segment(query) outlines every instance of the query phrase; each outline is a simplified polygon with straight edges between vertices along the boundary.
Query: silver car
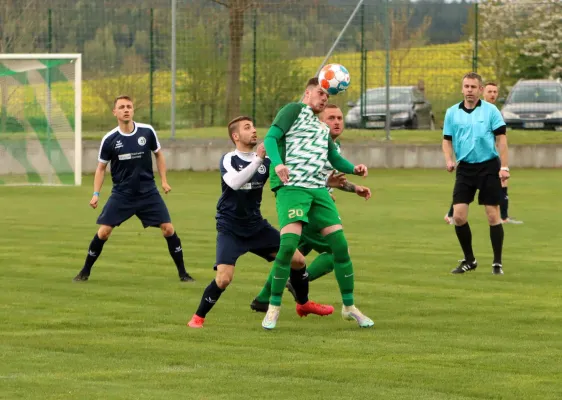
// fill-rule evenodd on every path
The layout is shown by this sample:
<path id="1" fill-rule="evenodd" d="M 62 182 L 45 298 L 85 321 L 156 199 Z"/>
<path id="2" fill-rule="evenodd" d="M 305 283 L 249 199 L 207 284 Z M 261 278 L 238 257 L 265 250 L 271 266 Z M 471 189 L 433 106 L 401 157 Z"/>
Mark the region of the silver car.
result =
<path id="1" fill-rule="evenodd" d="M 504 104 L 501 111 L 507 126 L 513 129 L 538 129 L 562 131 L 562 83 L 552 80 L 520 80 L 513 88 Z"/>
<path id="2" fill-rule="evenodd" d="M 425 98 L 423 92 L 419 90 L 416 86 L 390 86 L 389 102 L 390 114 L 391 118 L 390 125 L 391 129 L 429 129 L 433 130 L 435 127 L 434 117 L 431 104 Z M 366 104 L 364 120 L 364 127 L 368 129 L 381 129 L 385 127 L 386 117 L 386 87 L 380 87 L 366 90 Z M 345 118 L 346 127 L 351 128 L 362 128 L 361 107 L 361 98 L 355 103 L 350 101 L 347 106 L 351 107 Z"/>

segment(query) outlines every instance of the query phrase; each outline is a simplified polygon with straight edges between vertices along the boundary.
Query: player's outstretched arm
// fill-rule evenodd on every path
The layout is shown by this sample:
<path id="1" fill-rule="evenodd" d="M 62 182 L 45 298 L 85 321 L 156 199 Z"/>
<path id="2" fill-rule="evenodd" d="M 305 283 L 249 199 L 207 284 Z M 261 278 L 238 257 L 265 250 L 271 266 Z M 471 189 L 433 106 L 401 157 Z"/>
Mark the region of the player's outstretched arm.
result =
<path id="1" fill-rule="evenodd" d="M 161 180 L 162 187 L 165 193 L 166 194 L 171 191 L 171 188 L 167 181 L 167 177 L 166 173 L 167 171 L 166 167 L 165 158 L 162 151 L 161 150 L 154 153 L 156 160 L 157 167 Z"/>
<path id="2" fill-rule="evenodd" d="M 364 186 L 357 185 L 351 182 L 347 181 L 346 177 L 344 173 L 336 173 L 334 169 L 327 179 L 327 186 L 331 188 L 337 188 L 342 191 L 346 192 L 355 193 L 359 196 L 365 198 L 367 201 L 371 196 L 371 192 L 369 188 Z"/>
<path id="3" fill-rule="evenodd" d="M 343 186 L 337 188 L 339 189 L 346 192 L 355 193 L 359 196 L 365 198 L 365 200 L 368 200 L 371 196 L 371 192 L 369 188 L 364 186 L 357 185 L 351 182 L 347 181 L 346 181 Z"/>
<path id="4" fill-rule="evenodd" d="M 264 140 L 264 144 L 266 152 L 271 161 L 271 163 L 274 167 L 276 173 L 284 184 L 289 181 L 289 172 L 288 168 L 284 165 L 280 155 L 278 147 L 278 143 L 284 135 L 284 133 L 282 129 L 275 125 L 272 125 L 268 131 Z"/>
<path id="5" fill-rule="evenodd" d="M 99 162 L 95 172 L 94 181 L 94 192 L 92 198 L 89 203 L 92 208 L 97 208 L 99 197 L 100 192 L 103 185 L 107 163 Z"/>
<path id="6" fill-rule="evenodd" d="M 346 174 L 342 173 L 336 173 L 336 170 L 332 170 L 326 181 L 326 186 L 332 188 L 341 188 L 347 181 Z"/>
<path id="7" fill-rule="evenodd" d="M 283 163 L 278 147 L 278 143 L 284 135 L 284 132 L 280 128 L 273 124 L 269 129 L 264 139 L 263 143 L 267 154 L 271 161 L 271 164 L 275 167 L 278 165 L 284 164 Z"/>
<path id="8" fill-rule="evenodd" d="M 341 172 L 348 174 L 355 174 L 355 166 L 347 160 L 340 155 L 335 144 L 330 140 L 328 143 L 328 159 L 333 168 Z"/>

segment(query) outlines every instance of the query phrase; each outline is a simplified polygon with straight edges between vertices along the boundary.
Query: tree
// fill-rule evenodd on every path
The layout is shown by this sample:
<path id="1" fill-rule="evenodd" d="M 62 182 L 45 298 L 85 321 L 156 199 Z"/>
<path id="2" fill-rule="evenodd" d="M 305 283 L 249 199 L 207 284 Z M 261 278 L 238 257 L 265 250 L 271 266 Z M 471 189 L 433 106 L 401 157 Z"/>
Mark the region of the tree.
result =
<path id="1" fill-rule="evenodd" d="M 38 33 L 34 28 L 37 24 L 37 13 L 34 11 L 38 4 L 38 0 L 4 0 L 0 10 L 0 53 L 28 53 L 34 51 L 34 44 L 37 37 Z M 6 132 L 7 128 L 7 108 L 10 98 L 14 92 L 10 92 L 7 77 L 0 79 L 0 132 Z"/>
<path id="2" fill-rule="evenodd" d="M 34 43 L 38 33 L 34 28 L 38 23 L 36 8 L 38 4 L 38 0 L 3 0 L 0 10 L 0 53 L 29 52 L 34 49 Z"/>
<path id="3" fill-rule="evenodd" d="M 111 23 L 103 28 L 99 28 L 94 39 L 85 43 L 85 52 L 88 56 L 90 67 L 95 78 L 93 88 L 94 93 L 101 99 L 108 109 L 112 109 L 114 98 L 121 93 L 131 96 L 135 103 L 135 108 L 137 112 L 147 105 L 149 89 L 148 65 L 142 56 L 136 53 L 134 43 L 132 47 L 117 49 L 113 35 L 113 26 Z"/>
<path id="4" fill-rule="evenodd" d="M 281 39 L 277 33 L 267 33 L 267 28 L 261 23 L 258 35 L 260 39 L 257 50 L 262 56 L 257 64 L 256 94 L 257 106 L 256 118 L 260 125 L 266 125 L 271 123 L 280 107 L 292 101 L 296 101 L 304 91 L 305 83 L 309 77 L 307 72 L 298 60 L 287 59 L 286 55 L 290 50 L 292 44 L 290 40 Z M 251 99 L 253 80 L 252 64 L 247 64 L 243 70 L 242 79 L 244 86 L 244 92 L 249 95 L 244 98 Z"/>
<path id="5" fill-rule="evenodd" d="M 140 111 L 148 104 L 149 84 L 149 78 L 147 72 L 148 68 L 148 64 L 144 61 L 142 56 L 136 54 L 132 48 L 124 52 L 123 61 L 123 66 L 112 76 L 104 76 L 100 74 L 96 80 L 93 89 L 96 94 L 104 102 L 108 109 L 112 109 L 114 98 L 118 95 L 124 94 L 132 97 L 134 101 L 136 111 Z"/>
<path id="6" fill-rule="evenodd" d="M 479 5 L 479 64 L 491 66 L 502 91 L 506 92 L 506 87 L 520 78 L 534 78 L 557 77 L 562 76 L 562 33 L 559 27 L 562 22 L 562 4 L 557 0 L 546 0 L 530 3 L 519 0 L 486 0 Z M 474 33 L 472 28 L 471 33 L 472 38 Z"/>
<path id="7" fill-rule="evenodd" d="M 186 113 L 189 119 L 189 123 L 198 127 L 206 126 L 208 120 L 210 125 L 214 124 L 218 104 L 224 97 L 224 81 L 226 69 L 226 58 L 223 54 L 224 42 L 228 40 L 226 33 L 221 28 L 225 24 L 219 12 L 207 11 L 196 18 L 193 12 L 185 22 L 185 27 L 182 31 L 185 36 L 178 41 L 178 53 L 182 55 L 180 59 L 180 65 L 185 68 L 186 76 L 178 82 L 178 91 L 180 95 L 178 101 L 181 111 Z"/>
<path id="8" fill-rule="evenodd" d="M 401 76 L 405 61 L 412 48 L 422 46 L 427 42 L 427 32 L 430 26 L 432 20 L 430 16 L 425 16 L 418 26 L 412 28 L 412 18 L 414 15 L 414 10 L 408 6 L 404 5 L 397 8 L 393 8 L 389 10 L 388 18 L 390 25 L 390 37 L 391 63 L 392 69 L 397 73 L 397 83 L 401 84 Z M 379 23 L 380 36 L 384 38 L 384 27 Z"/>
<path id="9" fill-rule="evenodd" d="M 562 78 L 562 2 L 559 0 L 543 0 L 533 5 L 533 11 L 531 15 L 532 21 L 520 35 L 525 41 L 521 52 L 526 56 L 531 57 L 537 61 L 539 67 L 543 67 L 547 72 L 551 78 Z"/>
<path id="10" fill-rule="evenodd" d="M 95 37 L 84 44 L 84 51 L 88 58 L 87 59 L 88 68 L 97 75 L 104 75 L 105 72 L 115 71 L 117 64 L 117 48 L 113 36 L 113 28 L 111 22 L 107 26 L 98 28 Z"/>
<path id="11" fill-rule="evenodd" d="M 508 85 L 513 83 L 517 78 L 519 69 L 518 64 L 520 49 L 520 43 L 517 37 L 517 30 L 525 27 L 524 8 L 514 0 L 488 0 L 481 3 L 478 10 L 478 34 L 479 58 L 478 63 L 482 65 L 489 65 L 492 69 L 496 80 L 500 85 L 500 90 L 505 93 Z M 474 28 L 470 26 L 471 41 L 474 41 Z"/>
<path id="12" fill-rule="evenodd" d="M 242 45 L 244 33 L 244 15 L 247 10 L 255 6 L 254 0 L 210 0 L 229 9 L 229 34 L 230 41 L 227 71 L 226 100 L 226 118 L 230 120 L 240 114 L 240 81 L 242 54 Z"/>

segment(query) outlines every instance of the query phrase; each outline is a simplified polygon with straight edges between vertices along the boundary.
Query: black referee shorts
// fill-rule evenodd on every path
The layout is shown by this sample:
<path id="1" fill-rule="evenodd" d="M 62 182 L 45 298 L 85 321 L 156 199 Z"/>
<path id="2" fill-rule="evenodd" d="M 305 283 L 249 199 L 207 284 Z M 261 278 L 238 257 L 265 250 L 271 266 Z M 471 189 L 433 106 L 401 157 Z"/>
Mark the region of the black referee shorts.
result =
<path id="1" fill-rule="evenodd" d="M 495 206 L 500 204 L 502 197 L 501 181 L 499 177 L 500 165 L 501 167 L 500 159 L 496 157 L 490 160 L 479 163 L 474 163 L 460 162 L 457 167 L 455 184 L 453 192 L 453 204 L 469 204 L 474 201 L 475 195 L 477 190 L 479 191 L 478 198 L 478 204 Z"/>

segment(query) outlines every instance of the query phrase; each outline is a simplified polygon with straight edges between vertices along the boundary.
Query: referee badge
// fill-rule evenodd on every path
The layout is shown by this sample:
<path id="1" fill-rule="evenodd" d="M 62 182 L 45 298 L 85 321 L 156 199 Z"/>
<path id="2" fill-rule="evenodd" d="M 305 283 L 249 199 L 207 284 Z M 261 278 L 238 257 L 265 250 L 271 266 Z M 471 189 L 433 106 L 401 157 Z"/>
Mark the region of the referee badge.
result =
<path id="1" fill-rule="evenodd" d="M 145 137 L 142 136 L 138 138 L 138 144 L 142 146 L 144 146 L 146 144 L 146 140 Z"/>

